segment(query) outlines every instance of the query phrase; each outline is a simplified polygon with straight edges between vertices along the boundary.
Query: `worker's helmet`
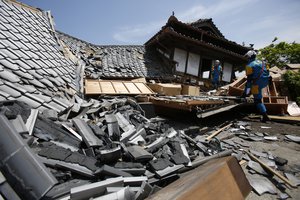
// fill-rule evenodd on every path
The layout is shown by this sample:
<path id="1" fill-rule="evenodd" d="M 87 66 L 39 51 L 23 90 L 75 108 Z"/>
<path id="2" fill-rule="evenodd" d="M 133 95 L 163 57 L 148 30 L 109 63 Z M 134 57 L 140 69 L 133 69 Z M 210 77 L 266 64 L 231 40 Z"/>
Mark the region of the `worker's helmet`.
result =
<path id="1" fill-rule="evenodd" d="M 215 64 L 220 64 L 220 61 L 219 60 L 215 60 Z"/>
<path id="2" fill-rule="evenodd" d="M 253 50 L 249 50 L 244 56 L 248 58 L 249 59 L 257 58 L 256 57 L 257 53 Z"/>

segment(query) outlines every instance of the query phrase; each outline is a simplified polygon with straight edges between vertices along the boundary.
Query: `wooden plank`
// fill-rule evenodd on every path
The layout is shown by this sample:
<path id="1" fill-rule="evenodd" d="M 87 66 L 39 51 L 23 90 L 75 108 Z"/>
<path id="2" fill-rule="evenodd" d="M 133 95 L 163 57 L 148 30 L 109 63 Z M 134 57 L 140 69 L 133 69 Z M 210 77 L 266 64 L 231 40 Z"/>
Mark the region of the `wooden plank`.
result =
<path id="1" fill-rule="evenodd" d="M 271 120 L 281 122 L 296 123 L 300 123 L 300 117 L 286 116 L 280 116 L 272 115 L 268 115 Z M 261 118 L 261 116 L 259 115 L 252 115 L 254 116 L 250 116 L 248 117 L 254 119 Z"/>
<path id="2" fill-rule="evenodd" d="M 148 94 L 152 94 L 153 93 L 148 86 L 147 86 L 143 83 L 134 83 L 137 88 L 142 92 L 140 93 Z"/>
<path id="3" fill-rule="evenodd" d="M 232 126 L 232 123 L 229 124 L 221 128 L 210 135 L 211 136 L 206 137 L 206 140 L 210 141 L 208 140 L 210 140 L 224 130 L 229 127 Z"/>
<path id="4" fill-rule="evenodd" d="M 189 105 L 211 105 L 224 104 L 224 101 L 220 100 L 213 100 L 209 101 L 211 100 L 205 101 L 197 100 L 193 100 L 191 101 L 187 101 L 186 104 Z"/>
<path id="5" fill-rule="evenodd" d="M 126 89 L 130 92 L 128 93 L 135 94 L 140 94 L 141 93 L 139 89 L 136 87 L 134 83 L 130 82 L 124 82 L 124 85 L 128 88 Z"/>
<path id="6" fill-rule="evenodd" d="M 124 94 L 128 94 L 129 92 L 123 83 L 124 82 L 112 82 L 112 86 L 113 85 L 116 92 L 116 93 L 121 94 L 119 93 Z"/>
<path id="7" fill-rule="evenodd" d="M 98 80 L 86 80 L 85 83 L 85 93 L 88 94 L 97 94 L 101 93 L 101 90 Z"/>
<path id="8" fill-rule="evenodd" d="M 237 161 L 233 156 L 223 158 L 214 160 L 213 160 L 195 169 L 181 175 L 181 178 L 167 186 L 148 198 L 148 200 L 175 200 L 173 199 L 182 200 L 188 199 L 191 200 L 197 200 L 201 199 L 212 200 L 220 199 L 225 200 L 240 200 L 245 199 L 252 189 L 241 167 Z"/>
<path id="9" fill-rule="evenodd" d="M 114 94 L 116 93 L 113 86 L 110 81 L 100 81 L 101 86 L 102 90 L 102 93 L 105 94 Z"/>
<path id="10" fill-rule="evenodd" d="M 154 93 L 145 83 L 139 82 L 140 83 L 134 82 L 125 81 L 109 80 L 96 80 L 86 79 L 85 82 L 85 92 L 87 95 L 91 95 L 100 94 L 98 95 L 105 94 L 111 94 L 111 95 L 115 94 L 117 95 L 122 94 L 126 95 L 127 94 L 137 95 L 142 94 L 154 94 Z"/>

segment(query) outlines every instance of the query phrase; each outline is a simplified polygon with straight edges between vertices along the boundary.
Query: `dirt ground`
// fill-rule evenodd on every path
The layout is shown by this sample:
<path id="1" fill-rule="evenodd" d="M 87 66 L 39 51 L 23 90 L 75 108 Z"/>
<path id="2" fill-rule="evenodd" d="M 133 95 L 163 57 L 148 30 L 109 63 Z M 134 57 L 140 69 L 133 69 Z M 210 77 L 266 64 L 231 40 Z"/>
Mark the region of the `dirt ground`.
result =
<path id="1" fill-rule="evenodd" d="M 300 125 L 298 124 L 281 123 L 275 122 L 261 123 L 259 119 L 254 119 L 247 117 L 250 115 L 245 114 L 238 110 L 231 112 L 227 112 L 204 119 L 198 119 L 190 115 L 185 115 L 181 114 L 173 115 L 172 119 L 167 122 L 172 126 L 177 129 L 182 129 L 187 128 L 191 126 L 198 126 L 203 129 L 203 128 L 207 127 L 207 130 L 226 122 L 238 121 L 242 121 L 249 122 L 251 127 L 252 132 L 258 132 L 266 134 L 272 136 L 277 136 L 278 140 L 276 141 L 249 142 L 251 149 L 262 152 L 271 152 L 274 156 L 283 158 L 288 160 L 287 166 L 286 164 L 283 171 L 287 172 L 291 172 L 297 176 L 300 180 L 300 144 L 286 140 L 284 135 L 288 134 L 300 136 Z M 256 193 L 253 190 L 246 199 L 249 200 L 259 200 L 278 199 L 278 195 L 273 195 L 266 193 L 260 196 Z M 290 197 L 289 199 L 300 199 L 300 187 L 294 189 L 287 188 L 285 191 Z M 248 174 L 248 170 L 245 165 L 243 167 L 245 174 Z M 168 116 L 167 119 L 171 119 Z"/>

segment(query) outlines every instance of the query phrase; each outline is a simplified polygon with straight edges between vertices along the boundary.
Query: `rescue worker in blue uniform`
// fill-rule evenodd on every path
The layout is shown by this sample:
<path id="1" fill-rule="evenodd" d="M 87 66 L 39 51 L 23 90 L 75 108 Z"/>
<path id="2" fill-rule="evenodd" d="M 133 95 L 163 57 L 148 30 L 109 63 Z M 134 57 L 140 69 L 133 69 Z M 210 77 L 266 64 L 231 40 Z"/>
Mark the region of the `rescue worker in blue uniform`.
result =
<path id="1" fill-rule="evenodd" d="M 218 89 L 220 81 L 220 77 L 222 76 L 222 66 L 220 65 L 220 61 L 218 60 L 216 60 L 214 65 L 212 67 L 212 71 L 211 69 L 212 75 L 212 83 L 214 87 L 214 89 Z"/>
<path id="2" fill-rule="evenodd" d="M 254 103 L 261 114 L 262 116 L 261 122 L 265 122 L 270 120 L 267 114 L 267 111 L 265 106 L 262 101 L 262 89 L 266 87 L 269 83 L 270 75 L 269 76 L 269 71 L 267 65 L 263 62 L 256 59 L 256 52 L 252 50 L 249 50 L 245 55 L 248 59 L 248 63 L 246 66 L 246 70 L 247 80 L 244 93 L 242 97 L 245 97 L 251 94 L 253 94 L 254 98 Z"/>

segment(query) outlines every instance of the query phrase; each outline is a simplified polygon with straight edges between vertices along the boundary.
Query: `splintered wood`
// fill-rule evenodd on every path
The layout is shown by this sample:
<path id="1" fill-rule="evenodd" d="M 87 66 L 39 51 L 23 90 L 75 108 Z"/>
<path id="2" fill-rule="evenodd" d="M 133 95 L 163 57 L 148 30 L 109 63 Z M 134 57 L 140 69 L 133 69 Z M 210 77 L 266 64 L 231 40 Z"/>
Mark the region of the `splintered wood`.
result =
<path id="1" fill-rule="evenodd" d="M 119 81 L 113 80 L 115 81 L 107 80 L 94 80 L 86 79 L 85 82 L 85 94 L 88 95 L 103 95 L 107 94 L 112 95 L 118 95 L 122 94 L 131 95 L 148 94 L 152 94 L 154 93 L 145 83 L 141 82 L 121 81 Z"/>

